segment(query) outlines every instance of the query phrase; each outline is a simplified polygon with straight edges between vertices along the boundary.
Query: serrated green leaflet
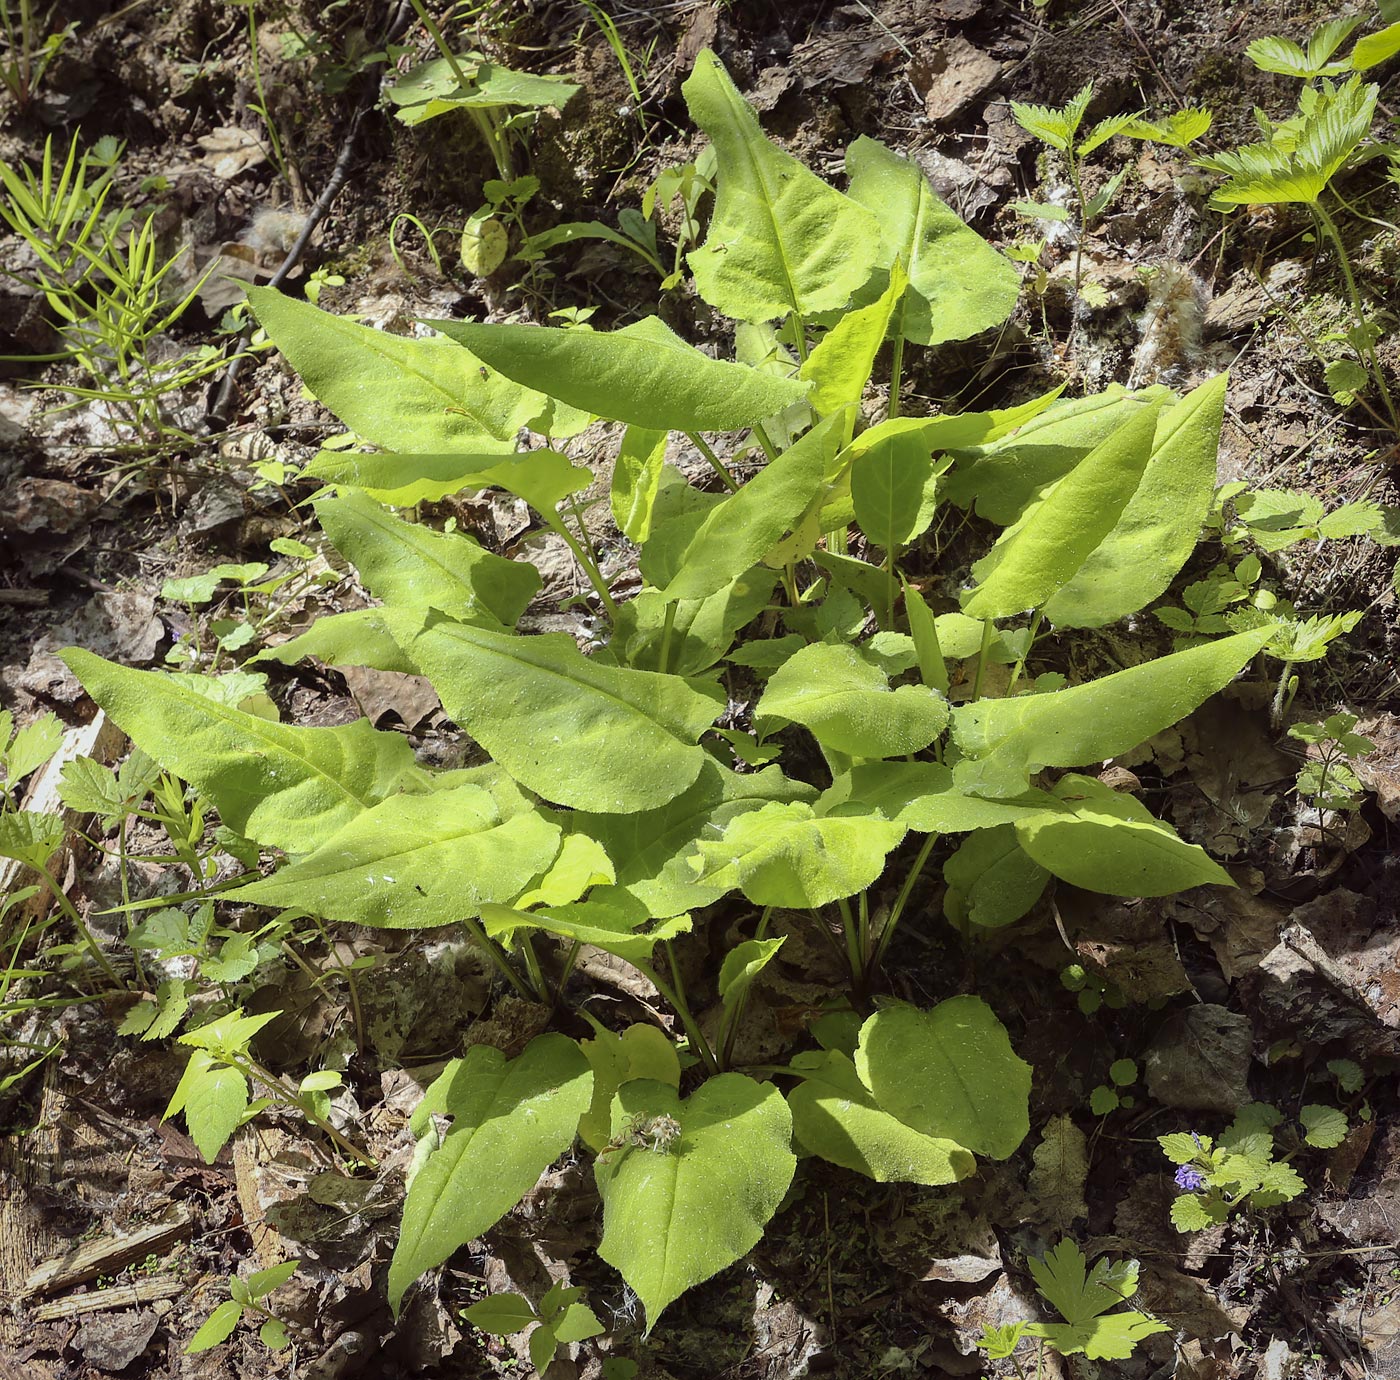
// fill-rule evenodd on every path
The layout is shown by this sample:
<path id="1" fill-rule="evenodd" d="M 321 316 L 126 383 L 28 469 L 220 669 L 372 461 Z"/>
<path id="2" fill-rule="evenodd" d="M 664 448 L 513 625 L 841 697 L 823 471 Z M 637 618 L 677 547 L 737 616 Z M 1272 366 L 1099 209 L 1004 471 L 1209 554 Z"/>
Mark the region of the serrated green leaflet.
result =
<path id="1" fill-rule="evenodd" d="M 357 489 L 379 502 L 399 507 L 437 500 L 465 489 L 498 488 L 517 495 L 543 515 L 551 515 L 558 503 L 571 494 L 587 488 L 593 479 L 590 471 L 571 462 L 551 447 L 499 456 L 472 454 L 405 454 L 384 452 L 376 454 L 321 452 L 303 473 L 341 488 Z"/>
<path id="2" fill-rule="evenodd" d="M 317 518 L 339 552 L 351 562 L 366 589 L 383 603 L 403 607 L 437 607 L 460 619 L 483 613 L 495 624 L 512 627 L 540 589 L 540 576 L 533 566 L 490 554 L 474 539 L 462 533 L 443 533 L 401 520 L 367 497 L 353 494 L 316 501 Z"/>
<path id="3" fill-rule="evenodd" d="M 678 1141 L 660 1152 L 636 1147 L 598 1159 L 596 1173 L 604 1207 L 604 1231 L 598 1253 L 618 1270 L 644 1303 L 648 1333 L 666 1307 L 685 1291 L 738 1260 L 757 1243 L 792 1181 L 796 1160 L 790 1148 L 791 1116 L 778 1089 L 730 1072 L 710 1079 L 684 1101 L 667 1085 L 643 1079 L 622 1085 L 613 1104 L 614 1133 L 635 1120 L 669 1115 L 681 1127 Z"/>
<path id="4" fill-rule="evenodd" d="M 257 319 L 309 388 L 343 423 L 371 444 L 411 452 L 432 452 L 458 448 L 480 452 L 513 449 L 515 433 L 545 404 L 543 398 L 496 374 L 482 378 L 480 361 L 449 340 L 397 337 L 325 312 L 270 288 L 247 287 L 248 300 Z"/>
<path id="5" fill-rule="evenodd" d="M 1045 767 L 1080 766 L 1125 752 L 1186 716 L 1229 682 L 1270 639 L 1270 629 L 1258 629 L 1160 658 L 1092 682 L 1053 693 L 960 705 L 953 710 L 953 738 L 966 757 L 954 769 L 955 784 L 968 793 L 1002 797 L 1023 793 L 1031 775 Z"/>
<path id="6" fill-rule="evenodd" d="M 965 996 L 946 1000 L 928 1012 L 899 1002 L 877 1012 L 863 1024 L 854 1063 L 860 1078 L 879 1106 L 924 1135 L 952 1140 L 972 1151 L 999 1160 L 1011 1155 L 1027 1134 L 1031 1067 L 1014 1054 L 1007 1032 L 990 1008 L 977 997 Z"/>
<path id="7" fill-rule="evenodd" d="M 954 1141 L 922 1134 L 878 1106 L 869 1090 L 861 1082 L 851 1058 L 837 1051 L 807 1052 L 795 1057 L 792 1067 L 804 1076 L 788 1096 L 795 1140 L 807 1151 L 879 1182 L 907 1182 L 935 1186 L 956 1182 L 976 1172 L 973 1153 Z"/>
<path id="8" fill-rule="evenodd" d="M 884 672 L 864 660 L 852 646 L 819 643 L 801 649 L 773 673 L 755 711 L 758 720 L 775 719 L 798 723 L 809 729 L 823 748 L 856 757 L 879 758 L 912 754 L 929 745 L 946 728 L 949 713 L 947 703 L 937 692 L 921 685 L 902 685 L 892 689 Z"/>
<path id="9" fill-rule="evenodd" d="M 699 599 L 716 593 L 760 561 L 798 521 L 818 491 L 839 446 L 843 414 L 837 413 L 820 423 L 740 489 L 720 502 L 664 520 L 658 515 L 640 561 L 642 575 L 669 600 Z"/>
<path id="10" fill-rule="evenodd" d="M 738 886 L 754 904 L 812 908 L 852 895 L 873 883 L 883 870 L 885 858 L 906 833 L 904 827 L 867 812 L 818 817 L 810 806 L 801 802 L 771 803 L 729 820 L 719 840 L 701 839 L 697 845 L 699 881 L 726 891 Z"/>
<path id="11" fill-rule="evenodd" d="M 1088 890 L 1126 896 L 1162 896 L 1200 885 L 1235 885 L 1231 877 L 1198 846 L 1187 844 L 1168 826 L 1156 820 L 1140 802 L 1088 777 L 1070 774 L 1057 781 L 1054 793 L 1072 813 L 1035 817 L 1015 824 L 1016 839 L 1031 858 L 1059 878 Z"/>
<path id="12" fill-rule="evenodd" d="M 737 321 L 761 322 L 841 308 L 869 276 L 881 226 L 870 212 L 844 196 L 766 139 L 751 107 L 741 98 L 716 54 L 704 48 L 682 88 L 692 118 L 712 139 L 720 165 L 715 205 L 704 244 L 687 257 L 702 299 Z"/>
<path id="13" fill-rule="evenodd" d="M 397 1314 L 406 1288 L 421 1274 L 443 1263 L 455 1250 L 491 1227 L 535 1184 L 543 1170 L 569 1146 L 590 1099 L 592 1074 L 575 1041 L 549 1033 L 533 1039 L 520 1056 L 510 1061 L 500 1051 L 485 1045 L 474 1046 L 463 1059 L 454 1061 L 442 1077 L 441 1106 L 454 1121 L 441 1146 L 430 1154 L 409 1185 L 400 1237 L 390 1264 L 388 1286 L 390 1305 Z"/>
<path id="14" fill-rule="evenodd" d="M 227 827 L 255 841 L 291 853 L 311 852 L 367 808 L 389 795 L 413 764 L 412 748 L 397 735 L 376 732 L 364 719 L 335 728 L 293 727 L 266 720 L 219 703 L 169 675 L 120 668 L 86 651 L 70 648 L 62 657 L 93 698 L 137 745 L 162 765 L 209 796 Z"/>
<path id="15" fill-rule="evenodd" d="M 736 429 L 760 421 L 803 397 L 805 384 L 732 362 L 716 361 L 683 341 L 656 317 L 649 317 L 612 333 L 579 329 L 434 321 L 427 323 L 463 345 L 507 377 L 595 415 L 650 429 L 688 432 Z"/>
<path id="16" fill-rule="evenodd" d="M 707 755 L 697 741 L 723 707 L 678 677 L 604 666 L 585 657 L 567 634 L 515 637 L 437 617 L 394 612 L 387 615 L 392 631 L 437 690 L 447 711 L 522 784 L 549 800 L 583 810 L 626 812 L 655 808 L 676 797 L 695 780 Z"/>
<path id="17" fill-rule="evenodd" d="M 968 337 L 998 325 L 1014 310 L 1020 288 L 1020 276 L 1014 264 L 992 248 L 936 196 L 918 165 L 863 135 L 847 148 L 846 165 L 850 178 L 850 197 L 879 217 L 882 268 L 889 269 L 898 259 L 906 266 L 909 286 L 894 322 L 894 331 L 923 346 Z"/>
<path id="18" fill-rule="evenodd" d="M 1073 578 L 1099 543 L 1112 532 L 1137 487 L 1151 455 L 1157 411 L 1149 407 L 1131 416 L 1005 532 L 989 554 L 972 567 L 977 586 L 963 601 L 963 612 L 978 619 L 999 619 L 1039 607 Z"/>
<path id="19" fill-rule="evenodd" d="M 469 785 L 424 795 L 397 795 L 364 812 L 306 857 L 268 877 L 236 889 L 230 896 L 260 905 L 303 910 L 326 919 L 392 929 L 445 925 L 479 913 L 483 903 L 508 901 L 550 864 L 559 850 L 560 827 L 530 809 L 504 814 L 495 798 L 481 786 Z"/>
<path id="20" fill-rule="evenodd" d="M 0 814 L 0 856 L 15 860 L 37 869 L 45 867 L 52 856 L 62 844 L 67 831 L 62 815 L 31 811 L 12 811 Z"/>
<path id="21" fill-rule="evenodd" d="M 1093 550 L 1070 581 L 1048 599 L 1045 614 L 1056 626 L 1099 627 L 1143 608 L 1163 592 L 1194 550 L 1213 496 L 1217 474 L 1217 456 L 1228 378 L 1223 373 L 1160 413 L 1149 459 L 1138 486 L 1110 534 Z"/>

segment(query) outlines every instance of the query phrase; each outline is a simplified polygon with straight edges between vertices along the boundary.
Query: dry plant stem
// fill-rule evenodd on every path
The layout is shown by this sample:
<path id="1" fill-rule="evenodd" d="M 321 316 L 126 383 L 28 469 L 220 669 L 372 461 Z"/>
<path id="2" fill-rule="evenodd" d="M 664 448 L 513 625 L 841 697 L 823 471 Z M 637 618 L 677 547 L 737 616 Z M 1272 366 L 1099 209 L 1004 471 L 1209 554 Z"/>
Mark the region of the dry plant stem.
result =
<path id="1" fill-rule="evenodd" d="M 1358 326 L 1364 328 L 1366 324 L 1365 312 L 1342 237 L 1332 217 L 1318 200 L 1311 206 L 1337 255 L 1350 301 Z M 1380 393 L 1395 433 L 1400 436 L 1400 414 L 1388 387 L 1374 344 L 1368 341 L 1361 352 Z"/>
<path id="2" fill-rule="evenodd" d="M 120 989 L 125 990 L 128 986 L 117 973 L 81 916 L 46 866 L 38 865 L 36 869 L 65 915 L 76 928 L 98 965 L 111 982 Z"/>

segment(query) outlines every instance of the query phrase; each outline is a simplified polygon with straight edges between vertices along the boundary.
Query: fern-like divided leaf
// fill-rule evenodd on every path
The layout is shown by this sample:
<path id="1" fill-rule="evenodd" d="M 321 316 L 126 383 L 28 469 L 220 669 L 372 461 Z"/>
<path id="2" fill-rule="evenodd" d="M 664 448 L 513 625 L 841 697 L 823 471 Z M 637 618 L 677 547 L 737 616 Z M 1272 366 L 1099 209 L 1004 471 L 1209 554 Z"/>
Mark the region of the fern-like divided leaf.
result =
<path id="1" fill-rule="evenodd" d="M 1333 176 L 1339 171 L 1370 130 L 1380 88 L 1353 78 L 1342 86 L 1326 83 L 1317 90 L 1288 137 L 1278 130 L 1274 139 L 1196 160 L 1198 165 L 1227 175 L 1227 181 L 1213 194 L 1212 205 L 1225 209 L 1238 206 L 1289 203 L 1315 204 Z"/>

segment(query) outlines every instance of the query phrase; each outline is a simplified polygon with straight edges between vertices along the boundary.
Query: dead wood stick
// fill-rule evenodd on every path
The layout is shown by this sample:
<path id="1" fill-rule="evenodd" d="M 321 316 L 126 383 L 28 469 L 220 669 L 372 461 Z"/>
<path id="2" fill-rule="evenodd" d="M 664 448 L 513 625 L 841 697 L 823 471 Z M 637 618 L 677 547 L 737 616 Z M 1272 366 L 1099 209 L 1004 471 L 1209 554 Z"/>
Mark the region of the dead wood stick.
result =
<path id="1" fill-rule="evenodd" d="M 25 1294 L 50 1293 L 91 1280 L 104 1273 L 111 1274 L 152 1254 L 163 1251 L 189 1235 L 193 1225 L 193 1215 L 188 1208 L 177 1204 L 164 1220 L 125 1234 L 116 1234 L 77 1244 L 62 1256 L 39 1265 L 28 1276 L 24 1288 Z"/>
<path id="2" fill-rule="evenodd" d="M 185 1289 L 184 1281 L 172 1276 L 160 1276 L 136 1281 L 48 1302 L 35 1308 L 30 1315 L 34 1321 L 44 1322 L 135 1306 L 145 1303 L 179 1296 Z"/>

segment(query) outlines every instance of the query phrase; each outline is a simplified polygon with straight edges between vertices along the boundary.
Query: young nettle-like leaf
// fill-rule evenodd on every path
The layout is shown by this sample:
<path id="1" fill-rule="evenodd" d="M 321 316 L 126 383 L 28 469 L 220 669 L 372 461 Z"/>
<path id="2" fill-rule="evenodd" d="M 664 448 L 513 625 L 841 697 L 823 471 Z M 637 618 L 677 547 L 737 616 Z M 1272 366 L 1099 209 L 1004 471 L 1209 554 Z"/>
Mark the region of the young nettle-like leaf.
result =
<path id="1" fill-rule="evenodd" d="M 700 693 L 678 677 L 606 666 L 584 656 L 569 635 L 513 636 L 454 622 L 440 616 L 393 612 L 388 625 L 437 690 L 447 710 L 517 781 L 549 800 L 581 810 L 619 812 L 652 809 L 673 799 L 695 781 L 707 756 L 697 741 L 723 707 L 712 695 Z"/>
<path id="2" fill-rule="evenodd" d="M 1310 36 L 1306 49 L 1292 40 L 1272 36 L 1256 39 L 1246 47 L 1246 55 L 1261 70 L 1304 79 L 1336 75 L 1346 72 L 1351 64 L 1345 60 L 1333 61 L 1335 53 L 1363 20 L 1360 14 L 1326 21 Z"/>
<path id="3" fill-rule="evenodd" d="M 1185 149 L 1209 130 L 1213 120 L 1212 111 L 1201 107 L 1190 107 L 1174 112 L 1163 120 L 1134 119 L 1118 131 L 1126 137 L 1162 144 L 1172 148 Z"/>
<path id="4" fill-rule="evenodd" d="M 276 723 L 217 702 L 186 679 L 119 667 L 76 647 L 62 656 L 88 692 L 131 739 L 161 765 L 195 786 L 216 806 L 224 823 L 243 836 L 290 853 L 306 853 L 320 846 L 359 814 L 392 793 L 413 765 L 413 751 L 400 736 L 375 731 L 364 719 L 334 728 L 296 727 Z"/>
<path id="5" fill-rule="evenodd" d="M 734 430 L 762 420 L 805 396 L 804 383 L 735 363 L 715 360 L 685 342 L 655 316 L 611 332 L 535 326 L 437 321 L 426 323 L 456 341 L 505 376 L 594 415 L 650 429 L 694 432 Z"/>
<path id="6" fill-rule="evenodd" d="M 861 657 L 856 647 L 818 642 L 799 651 L 773 673 L 754 713 L 760 722 L 770 719 L 798 723 L 809 729 L 824 749 L 860 758 L 882 758 L 912 754 L 928 746 L 946 728 L 949 712 L 946 699 L 922 684 L 891 687 L 885 673 Z"/>
<path id="7" fill-rule="evenodd" d="M 1091 1359 L 1127 1359 L 1141 1339 L 1170 1330 L 1167 1324 L 1133 1311 L 1109 1312 L 1137 1292 L 1138 1265 L 1134 1260 L 1111 1263 L 1103 1257 L 1088 1271 L 1083 1253 L 1073 1241 L 1064 1239 L 1041 1260 L 1032 1257 L 1027 1261 L 1041 1294 L 1067 1320 L 1062 1324 L 1032 1324 L 1026 1328 L 1027 1334 L 1042 1337 L 1064 1356 L 1081 1352 Z"/>
<path id="8" fill-rule="evenodd" d="M 682 88 L 693 120 L 714 141 L 719 167 L 715 204 L 704 244 L 688 255 L 697 290 L 706 302 L 736 321 L 763 322 L 842 308 L 870 276 L 880 238 L 880 222 L 868 210 L 835 190 L 795 159 L 766 140 L 753 109 L 742 99 L 715 53 L 704 48 Z"/>
<path id="9" fill-rule="evenodd" d="M 266 878 L 238 887 L 230 896 L 260 905 L 302 910 L 329 920 L 395 929 L 437 926 L 479 914 L 484 903 L 508 901 L 552 863 L 560 848 L 560 828 L 521 799 L 517 806 L 507 806 L 481 785 L 470 784 L 422 795 L 398 794 L 362 813 L 310 854 Z"/>
<path id="10" fill-rule="evenodd" d="M 1070 151 L 1093 95 L 1093 83 L 1087 83 L 1062 107 L 1057 109 L 1038 105 L 1011 102 L 1012 115 L 1020 125 L 1035 137 L 1063 152 Z"/>
<path id="11" fill-rule="evenodd" d="M 613 1134 L 651 1118 L 670 1117 L 680 1129 L 674 1143 L 656 1148 L 627 1148 L 599 1158 L 595 1172 L 604 1205 L 604 1231 L 598 1253 L 620 1272 L 646 1308 L 647 1332 L 654 1328 L 663 1310 L 686 1290 L 738 1260 L 757 1243 L 791 1183 L 797 1161 L 790 1148 L 793 1120 L 778 1089 L 728 1072 L 710 1079 L 683 1101 L 671 1086 L 644 1079 L 623 1084 L 613 1103 Z"/>
<path id="12" fill-rule="evenodd" d="M 401 1233 L 389 1269 L 389 1300 L 397 1314 L 407 1287 L 423 1273 L 443 1263 L 454 1251 L 495 1224 L 534 1185 L 540 1175 L 573 1141 L 580 1118 L 590 1102 L 592 1074 L 577 1044 L 559 1034 L 536 1036 L 517 1059 L 509 1060 L 500 1051 L 485 1045 L 474 1046 L 463 1059 L 451 1061 L 424 1099 L 454 1119 L 440 1146 L 429 1154 L 409 1184 Z"/>
<path id="13" fill-rule="evenodd" d="M 66 835 L 66 825 L 61 815 L 47 812 L 29 811 L 11 811 L 0 814 L 0 857 L 9 858 L 37 869 L 44 868 L 57 850 L 61 847 Z"/>
<path id="14" fill-rule="evenodd" d="M 1032 774 L 1046 766 L 1081 766 L 1123 753 L 1180 720 L 1223 687 L 1264 647 L 1273 633 L 1266 629 L 1241 633 L 1118 672 L 1097 681 L 1045 695 L 1035 695 L 956 706 L 953 712 L 953 738 L 965 756 L 954 769 L 954 784 L 967 793 L 1002 797 L 1023 793 Z"/>
<path id="15" fill-rule="evenodd" d="M 315 396 L 347 426 L 369 443 L 407 452 L 432 453 L 458 449 L 479 452 L 512 451 L 517 431 L 543 409 L 546 399 L 491 371 L 483 378 L 481 362 L 464 349 L 444 339 L 417 339 L 391 335 L 320 310 L 269 287 L 246 288 L 254 315 Z"/>
<path id="16" fill-rule="evenodd" d="M 918 165 L 863 135 L 849 146 L 845 155 L 851 198 L 880 218 L 880 267 L 892 272 L 897 262 L 907 274 L 909 286 L 894 309 L 892 332 L 924 346 L 970 337 L 1001 324 L 1015 308 L 1021 282 L 1015 266 L 968 227 L 935 193 Z"/>
<path id="17" fill-rule="evenodd" d="M 880 1107 L 861 1079 L 850 1057 L 836 1050 L 804 1052 L 793 1059 L 792 1068 L 803 1080 L 788 1095 L 795 1140 L 806 1151 L 879 1182 L 907 1182 L 939 1186 L 971 1176 L 976 1169 L 973 1153 L 953 1140 L 922 1133 Z"/>
<path id="18" fill-rule="evenodd" d="M 989 1007 L 977 997 L 954 997 L 927 1011 L 896 1002 L 873 1014 L 862 1026 L 854 1061 L 859 1077 L 879 1107 L 926 1136 L 949 1139 L 973 1152 L 1002 1160 L 1013 1153 L 1029 1132 L 1028 1105 L 1032 1069 L 1013 1052 L 1006 1030 Z"/>

